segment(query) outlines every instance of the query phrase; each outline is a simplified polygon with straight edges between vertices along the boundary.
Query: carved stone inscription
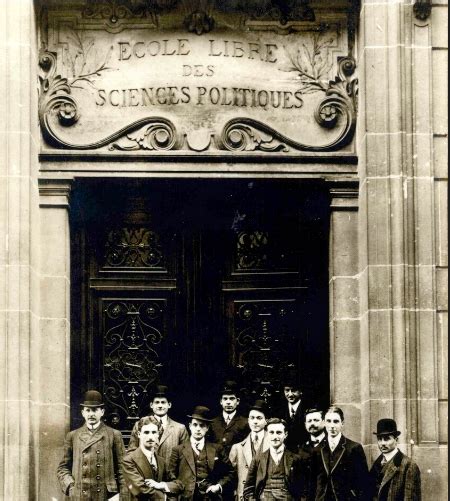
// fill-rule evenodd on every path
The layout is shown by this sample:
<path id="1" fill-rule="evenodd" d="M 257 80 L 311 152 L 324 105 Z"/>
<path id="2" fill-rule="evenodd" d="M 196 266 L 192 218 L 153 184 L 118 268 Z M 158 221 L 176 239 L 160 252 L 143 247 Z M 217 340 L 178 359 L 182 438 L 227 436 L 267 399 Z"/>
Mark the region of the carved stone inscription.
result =
<path id="1" fill-rule="evenodd" d="M 40 121 L 47 144 L 56 148 L 127 150 L 190 150 L 333 151 L 345 147 L 352 139 L 355 116 L 355 97 L 354 62 L 347 56 L 347 43 L 338 24 L 299 30 L 281 35 L 275 30 L 250 29 L 240 30 L 223 27 L 200 36 L 181 30 L 127 29 L 114 33 L 89 25 L 81 27 L 75 18 L 69 22 L 50 17 L 49 49 L 41 55 Z"/>

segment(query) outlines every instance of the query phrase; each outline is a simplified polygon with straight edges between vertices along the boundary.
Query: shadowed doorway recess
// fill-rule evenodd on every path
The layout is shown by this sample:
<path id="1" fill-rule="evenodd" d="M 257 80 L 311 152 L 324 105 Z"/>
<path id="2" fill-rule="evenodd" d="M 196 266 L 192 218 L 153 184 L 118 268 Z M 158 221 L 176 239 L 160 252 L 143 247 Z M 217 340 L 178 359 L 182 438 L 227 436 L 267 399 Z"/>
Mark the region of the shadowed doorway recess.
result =
<path id="1" fill-rule="evenodd" d="M 325 403 L 329 398 L 328 290 L 328 251 L 329 201 L 327 189 L 318 181 L 234 180 L 79 180 L 75 182 L 71 203 L 71 274 L 72 282 L 71 389 L 74 426 L 78 422 L 77 407 L 86 388 L 98 388 L 104 393 L 109 423 L 127 434 L 137 419 L 147 413 L 152 384 L 165 382 L 174 390 L 173 416 L 182 419 L 193 404 L 202 403 L 215 407 L 218 402 L 217 390 L 226 378 L 237 379 L 242 393 L 243 407 L 250 400 L 260 396 L 273 405 L 278 398 L 283 377 L 291 371 L 299 372 L 304 392 L 311 392 Z"/>

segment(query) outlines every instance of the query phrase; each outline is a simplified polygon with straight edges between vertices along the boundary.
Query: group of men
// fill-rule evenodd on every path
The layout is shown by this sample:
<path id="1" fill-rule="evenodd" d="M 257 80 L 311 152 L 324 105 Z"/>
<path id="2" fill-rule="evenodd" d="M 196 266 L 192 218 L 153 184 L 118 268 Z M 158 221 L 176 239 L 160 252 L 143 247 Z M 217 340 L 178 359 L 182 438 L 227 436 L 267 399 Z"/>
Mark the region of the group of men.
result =
<path id="1" fill-rule="evenodd" d="M 250 408 L 247 418 L 238 414 L 240 399 L 236 384 L 228 380 L 223 387 L 220 402 L 223 412 L 213 419 L 207 406 L 196 406 L 188 418 L 188 428 L 168 417 L 173 402 L 166 386 L 157 386 L 150 403 L 151 415 L 142 418 L 134 425 L 126 452 L 120 432 L 103 424 L 104 407 L 101 394 L 94 390 L 87 391 L 80 409 L 86 424 L 66 435 L 64 456 L 58 467 L 57 474 L 63 493 L 71 499 L 101 501 L 114 499 L 147 501 L 172 499 L 182 501 L 293 501 L 297 500 L 334 501 L 363 500 L 380 501 L 421 500 L 420 472 L 418 466 L 398 449 L 399 432 L 393 419 L 379 419 L 375 433 L 381 453 L 369 471 L 363 446 L 343 435 L 344 415 L 340 407 L 332 406 L 325 411 L 316 407 L 304 408 L 301 391 L 295 383 L 286 384 L 283 389 L 286 402 L 277 414 L 270 412 L 264 400 L 256 400 Z"/>

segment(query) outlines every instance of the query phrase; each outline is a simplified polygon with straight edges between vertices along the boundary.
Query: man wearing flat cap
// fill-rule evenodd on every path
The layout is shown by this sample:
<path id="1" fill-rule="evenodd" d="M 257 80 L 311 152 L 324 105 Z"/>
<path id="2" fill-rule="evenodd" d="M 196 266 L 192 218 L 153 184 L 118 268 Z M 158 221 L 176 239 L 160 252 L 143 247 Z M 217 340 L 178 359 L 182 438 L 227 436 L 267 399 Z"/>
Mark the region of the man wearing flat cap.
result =
<path id="1" fill-rule="evenodd" d="M 372 484 L 372 497 L 373 501 L 420 501 L 421 497 L 421 484 L 420 471 L 416 463 L 401 452 L 398 448 L 398 438 L 401 432 L 397 430 L 396 420 L 385 418 L 379 420 L 377 424 L 377 431 L 373 433 L 377 438 L 378 446 L 381 452 L 381 454 L 374 463 L 370 471 L 370 476 Z"/>
<path id="2" fill-rule="evenodd" d="M 82 427 L 68 433 L 64 445 L 64 455 L 57 469 L 57 476 L 63 493 L 73 499 L 85 501 L 103 501 L 113 499 L 119 499 L 119 491 L 123 500 L 129 497 L 124 483 L 122 471 L 122 460 L 124 453 L 124 445 L 120 432 L 105 425 L 101 420 L 105 411 L 102 396 L 98 391 L 90 390 L 85 393 L 84 400 L 81 404 L 81 413 L 86 423 Z"/>
<path id="3" fill-rule="evenodd" d="M 254 404 L 250 407 L 248 419 L 248 423 L 250 428 L 250 433 L 244 440 L 233 445 L 230 452 L 229 458 L 238 475 L 238 481 L 235 496 L 236 501 L 243 501 L 243 493 L 250 465 L 254 456 L 261 452 L 266 451 L 269 447 L 268 437 L 265 431 L 266 422 L 268 415 L 268 409 L 265 400 L 256 400 Z"/>
<path id="4" fill-rule="evenodd" d="M 214 418 L 211 424 L 211 441 L 223 447 L 228 455 L 232 445 L 243 440 L 249 433 L 247 418 L 238 414 L 238 408 L 240 401 L 237 383 L 234 381 L 226 381 L 222 390 L 220 404 L 222 408 L 221 414 Z"/>
<path id="5" fill-rule="evenodd" d="M 175 486 L 171 493 L 179 496 L 179 501 L 214 501 L 223 499 L 227 500 L 231 499 L 231 493 L 235 476 L 233 468 L 222 447 L 205 441 L 205 437 L 211 424 L 210 411 L 207 407 L 197 405 L 190 417 L 189 428 L 191 435 L 189 441 L 175 447 L 172 452 L 169 469 L 169 479 Z"/>
<path id="6" fill-rule="evenodd" d="M 168 469 L 171 453 L 174 447 L 183 443 L 189 440 L 189 435 L 185 426 L 175 421 L 169 417 L 168 413 L 172 405 L 171 398 L 168 387 L 164 385 L 157 385 L 153 392 L 150 407 L 152 413 L 161 424 L 162 433 L 159 442 L 158 451 L 158 455 L 164 458 L 167 467 Z M 134 426 L 131 434 L 129 443 L 127 448 L 127 452 L 131 452 L 139 447 L 138 429 L 138 421 Z"/>

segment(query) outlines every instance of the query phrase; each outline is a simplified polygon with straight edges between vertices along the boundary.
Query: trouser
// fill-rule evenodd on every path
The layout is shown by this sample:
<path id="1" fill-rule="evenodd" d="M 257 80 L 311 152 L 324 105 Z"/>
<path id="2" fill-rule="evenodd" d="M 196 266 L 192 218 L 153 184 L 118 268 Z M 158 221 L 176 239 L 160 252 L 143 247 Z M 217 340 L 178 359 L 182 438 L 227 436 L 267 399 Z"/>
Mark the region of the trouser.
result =
<path id="1" fill-rule="evenodd" d="M 283 488 L 275 488 L 271 489 L 264 489 L 260 497 L 260 501 L 294 501 L 294 499 L 287 489 Z"/>

